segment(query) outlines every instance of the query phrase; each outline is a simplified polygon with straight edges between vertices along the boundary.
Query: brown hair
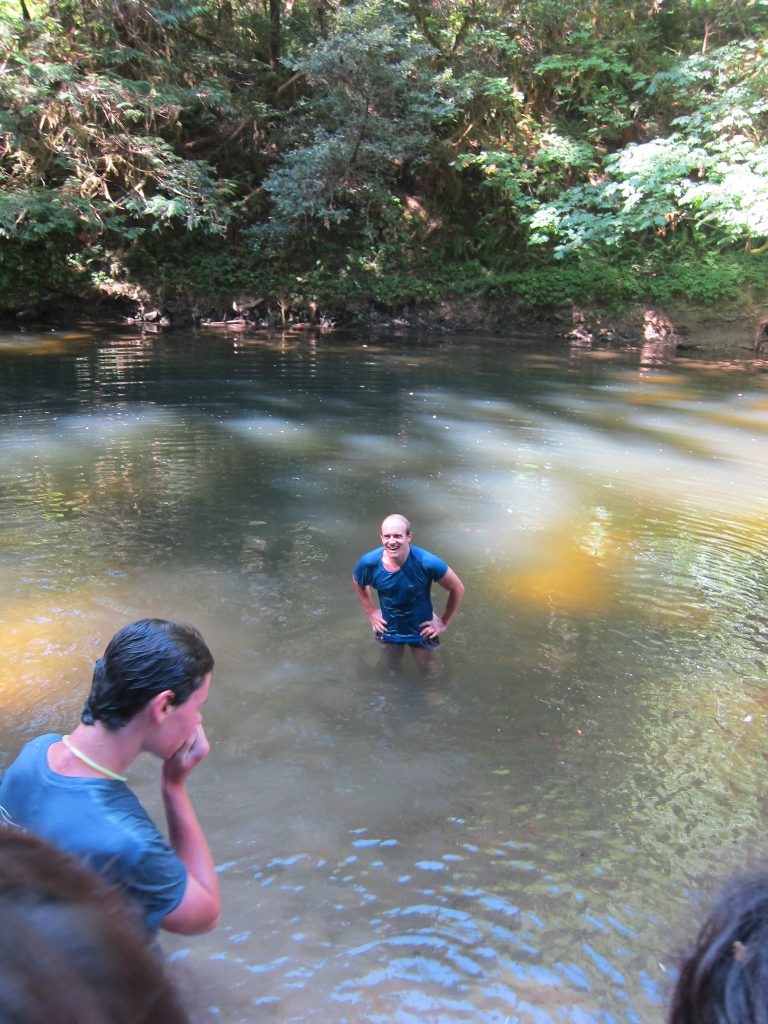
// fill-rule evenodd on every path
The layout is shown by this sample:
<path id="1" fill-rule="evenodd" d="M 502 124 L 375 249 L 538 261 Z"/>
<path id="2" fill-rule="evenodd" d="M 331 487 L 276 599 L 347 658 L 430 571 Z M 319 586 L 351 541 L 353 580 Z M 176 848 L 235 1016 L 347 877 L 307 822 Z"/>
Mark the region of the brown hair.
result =
<path id="1" fill-rule="evenodd" d="M 126 1024 L 189 1024 L 189 1018 L 173 985 L 165 973 L 163 961 L 135 910 L 119 891 L 66 854 L 40 840 L 9 827 L 0 827 L 0 1019 L 6 1024 Z"/>

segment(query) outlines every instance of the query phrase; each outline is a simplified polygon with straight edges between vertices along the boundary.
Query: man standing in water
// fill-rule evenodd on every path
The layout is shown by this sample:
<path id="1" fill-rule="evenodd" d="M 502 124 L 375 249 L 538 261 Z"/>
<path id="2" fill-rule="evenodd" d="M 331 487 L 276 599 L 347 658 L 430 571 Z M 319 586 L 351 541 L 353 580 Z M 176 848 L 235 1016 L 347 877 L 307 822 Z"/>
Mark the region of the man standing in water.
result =
<path id="1" fill-rule="evenodd" d="M 211 750 L 202 727 L 202 709 L 209 689 L 214 659 L 197 629 L 157 619 L 144 619 L 124 627 L 113 637 L 94 669 L 92 686 L 79 723 L 70 735 L 46 734 L 28 742 L 0 782 L 0 815 L 7 826 L 17 826 L 76 856 L 123 891 L 135 903 L 151 933 L 160 928 L 182 934 L 198 934 L 214 928 L 220 916 L 220 897 L 215 865 L 185 786 L 191 772 Z M 170 842 L 166 842 L 126 782 L 126 774 L 133 761 L 144 751 L 162 760 L 161 785 Z"/>
<path id="2" fill-rule="evenodd" d="M 432 652 L 439 644 L 439 636 L 447 629 L 463 598 L 464 587 L 458 576 L 442 559 L 423 549 L 412 545 L 412 527 L 404 515 L 392 514 L 383 521 L 381 527 L 381 546 L 363 555 L 353 572 L 353 586 L 377 639 L 381 644 L 390 670 L 395 671 L 399 667 L 405 646 L 409 646 L 421 671 L 427 673 Z M 448 599 L 442 616 L 433 611 L 430 592 L 433 581 L 448 591 Z M 372 598 L 372 589 L 378 592 L 380 608 L 375 607 Z"/>

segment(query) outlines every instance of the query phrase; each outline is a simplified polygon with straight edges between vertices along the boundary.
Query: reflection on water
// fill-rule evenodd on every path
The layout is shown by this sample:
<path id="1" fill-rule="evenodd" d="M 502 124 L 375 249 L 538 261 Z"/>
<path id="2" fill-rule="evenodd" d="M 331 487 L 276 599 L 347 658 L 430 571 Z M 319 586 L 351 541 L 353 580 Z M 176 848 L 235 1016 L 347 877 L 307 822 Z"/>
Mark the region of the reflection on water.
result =
<path id="1" fill-rule="evenodd" d="M 201 627 L 218 660 L 206 717 L 214 752 L 192 785 L 219 866 L 225 901 L 224 923 L 212 936 L 163 939 L 203 1021 L 242 1022 L 648 1022 L 661 1020 L 677 943 L 692 934 L 699 890 L 763 850 L 768 576 L 768 393 L 760 371 L 624 352 L 473 341 L 234 335 L 137 335 L 73 333 L 0 338 L 0 601 L 2 764 L 35 732 L 70 726 L 105 641 L 123 622 L 149 614 L 191 621 Z M 467 597 L 427 680 L 407 660 L 399 678 L 384 674 L 350 584 L 352 565 L 376 540 L 378 522 L 394 509 L 410 514 L 418 542 L 444 556 L 467 584 Z M 159 815 L 155 766 L 137 765 L 131 781 Z"/>

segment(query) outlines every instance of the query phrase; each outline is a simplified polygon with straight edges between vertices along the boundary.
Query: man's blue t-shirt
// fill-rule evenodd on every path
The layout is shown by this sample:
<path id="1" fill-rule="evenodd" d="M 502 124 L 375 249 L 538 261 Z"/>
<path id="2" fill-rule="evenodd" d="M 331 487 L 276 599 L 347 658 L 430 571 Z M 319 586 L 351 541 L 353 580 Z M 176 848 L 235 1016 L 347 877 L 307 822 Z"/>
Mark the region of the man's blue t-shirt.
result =
<path id="1" fill-rule="evenodd" d="M 360 587 L 370 586 L 378 592 L 381 612 L 387 626 L 386 632 L 379 635 L 380 639 L 394 643 L 425 643 L 424 638 L 419 634 L 422 624 L 431 620 L 433 615 L 433 608 L 430 596 L 431 585 L 442 578 L 448 570 L 448 565 L 443 560 L 424 549 L 411 546 L 408 558 L 397 571 L 392 572 L 383 567 L 382 558 L 384 550 L 382 546 L 363 555 L 354 569 L 354 578 Z"/>
<path id="2" fill-rule="evenodd" d="M 160 833 L 134 794 L 125 783 L 115 780 L 64 776 L 51 770 L 46 759 L 49 747 L 62 738 L 57 734 L 46 734 L 29 742 L 5 773 L 0 784 L 0 811 L 10 824 L 18 826 L 71 854 L 124 891 L 131 900 L 138 904 L 151 931 L 157 931 L 162 919 L 180 904 L 187 885 L 187 868 Z"/>

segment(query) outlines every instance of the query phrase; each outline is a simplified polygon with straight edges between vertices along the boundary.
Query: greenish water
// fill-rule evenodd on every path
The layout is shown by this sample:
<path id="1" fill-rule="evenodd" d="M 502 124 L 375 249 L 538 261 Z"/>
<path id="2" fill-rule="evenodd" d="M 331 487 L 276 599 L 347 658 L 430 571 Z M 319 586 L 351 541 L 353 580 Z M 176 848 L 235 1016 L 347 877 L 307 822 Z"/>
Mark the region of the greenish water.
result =
<path id="1" fill-rule="evenodd" d="M 106 639 L 124 622 L 151 614 L 195 623 L 218 659 L 205 722 L 214 751 L 192 780 L 193 795 L 219 865 L 225 904 L 222 926 L 208 937 L 162 939 L 203 1021 L 539 1024 L 662 1021 L 678 945 L 693 934 L 706 894 L 719 879 L 764 853 L 768 622 L 768 378 L 759 369 L 677 360 L 648 367 L 637 351 L 571 352 L 566 345 L 444 338 L 210 334 L 151 335 L 82 331 L 0 336 L 1 765 L 34 733 L 71 727 Z M 467 585 L 466 601 L 442 645 L 436 678 L 424 683 L 407 663 L 402 679 L 384 678 L 350 581 L 358 555 L 376 545 L 379 520 L 393 510 L 409 515 L 417 543 L 443 556 Z M 131 783 L 158 816 L 157 765 L 149 760 L 133 769 Z"/>

